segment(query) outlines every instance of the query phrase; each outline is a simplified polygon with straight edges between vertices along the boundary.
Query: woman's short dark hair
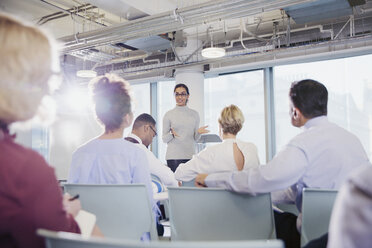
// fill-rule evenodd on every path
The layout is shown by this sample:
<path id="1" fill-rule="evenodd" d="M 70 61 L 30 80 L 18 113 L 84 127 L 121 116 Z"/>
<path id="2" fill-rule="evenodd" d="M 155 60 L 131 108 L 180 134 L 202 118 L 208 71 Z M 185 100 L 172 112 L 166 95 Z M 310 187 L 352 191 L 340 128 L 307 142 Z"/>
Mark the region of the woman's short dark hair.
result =
<path id="1" fill-rule="evenodd" d="M 305 79 L 297 82 L 292 83 L 289 95 L 294 106 L 300 110 L 304 117 L 309 118 L 307 119 L 313 118 L 318 116 L 327 115 L 328 91 L 324 85 L 314 80 L 309 79 Z"/>
<path id="2" fill-rule="evenodd" d="M 189 91 L 188 87 L 184 84 L 182 83 L 177 84 L 174 88 L 174 92 L 175 92 L 177 88 L 181 88 L 181 87 L 185 89 L 187 94 L 189 95 L 190 94 Z"/>
<path id="3" fill-rule="evenodd" d="M 131 112 L 131 105 L 130 86 L 128 82 L 121 78 L 117 76 L 110 74 L 106 74 L 105 76 L 101 76 L 94 79 L 90 82 L 90 86 L 92 91 L 92 96 L 95 106 L 95 110 L 97 118 L 104 126 L 106 132 L 113 131 L 119 129 L 123 122 L 124 117 Z"/>

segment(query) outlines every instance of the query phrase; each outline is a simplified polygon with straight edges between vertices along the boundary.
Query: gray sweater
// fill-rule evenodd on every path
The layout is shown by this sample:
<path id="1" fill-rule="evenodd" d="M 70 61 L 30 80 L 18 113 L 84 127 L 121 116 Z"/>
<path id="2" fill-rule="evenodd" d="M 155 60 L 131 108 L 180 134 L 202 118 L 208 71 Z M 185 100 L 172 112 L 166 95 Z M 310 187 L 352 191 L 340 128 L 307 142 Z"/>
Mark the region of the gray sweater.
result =
<path id="1" fill-rule="evenodd" d="M 198 132 L 199 124 L 200 120 L 199 115 L 195 110 L 191 109 L 186 106 L 177 106 L 169 111 L 164 115 L 163 122 L 163 132 L 162 136 L 163 142 L 167 144 L 166 160 L 175 159 L 191 159 L 196 152 L 196 141 L 199 139 L 200 135 Z M 170 128 L 173 128 L 175 132 L 180 136 L 175 138 L 170 132 Z"/>

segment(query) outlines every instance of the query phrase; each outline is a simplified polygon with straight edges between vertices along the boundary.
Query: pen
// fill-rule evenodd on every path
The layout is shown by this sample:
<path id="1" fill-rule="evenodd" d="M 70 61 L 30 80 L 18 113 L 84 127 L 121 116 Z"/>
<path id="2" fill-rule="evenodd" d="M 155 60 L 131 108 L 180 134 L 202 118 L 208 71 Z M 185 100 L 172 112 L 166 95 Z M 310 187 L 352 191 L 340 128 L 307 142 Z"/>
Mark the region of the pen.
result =
<path id="1" fill-rule="evenodd" d="M 75 200 L 79 198 L 79 194 L 76 195 L 69 199 L 69 201 L 71 201 Z"/>

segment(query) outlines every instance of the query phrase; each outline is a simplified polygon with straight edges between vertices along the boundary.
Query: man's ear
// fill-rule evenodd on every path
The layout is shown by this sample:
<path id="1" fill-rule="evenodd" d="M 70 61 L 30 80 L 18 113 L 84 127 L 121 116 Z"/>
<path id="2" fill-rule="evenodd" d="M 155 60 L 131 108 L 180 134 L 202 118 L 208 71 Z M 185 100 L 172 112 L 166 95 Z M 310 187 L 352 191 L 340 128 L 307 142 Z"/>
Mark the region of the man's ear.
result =
<path id="1" fill-rule="evenodd" d="M 303 114 L 302 113 L 298 108 L 294 108 L 293 117 L 295 120 L 301 120 L 301 122 L 304 118 Z"/>
<path id="2" fill-rule="evenodd" d="M 295 108 L 293 108 L 292 114 L 294 119 L 297 120 L 298 118 L 298 110 Z"/>
<path id="3" fill-rule="evenodd" d="M 294 107 L 293 107 L 292 112 L 292 116 L 295 120 L 299 120 L 297 119 L 301 118 L 302 114 L 301 112 L 298 108 Z"/>
<path id="4" fill-rule="evenodd" d="M 143 129 L 145 133 L 147 133 L 149 128 L 148 125 L 144 124 L 146 125 L 143 125 Z"/>

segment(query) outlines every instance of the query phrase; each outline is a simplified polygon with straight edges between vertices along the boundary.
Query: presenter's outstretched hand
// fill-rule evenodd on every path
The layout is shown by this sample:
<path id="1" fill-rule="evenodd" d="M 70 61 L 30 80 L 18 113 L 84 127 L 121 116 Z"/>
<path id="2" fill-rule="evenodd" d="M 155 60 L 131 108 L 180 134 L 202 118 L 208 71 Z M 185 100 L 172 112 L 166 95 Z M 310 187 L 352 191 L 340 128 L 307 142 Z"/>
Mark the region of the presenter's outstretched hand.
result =
<path id="1" fill-rule="evenodd" d="M 175 137 L 179 137 L 179 135 L 175 132 L 173 128 L 170 128 L 170 130 L 171 134 Z"/>
<path id="2" fill-rule="evenodd" d="M 198 129 L 198 133 L 201 134 L 209 133 L 211 131 L 207 129 L 208 125 L 204 126 L 203 126 Z"/>
<path id="3" fill-rule="evenodd" d="M 205 183 L 205 178 L 209 175 L 207 174 L 198 174 L 195 179 L 195 186 L 200 187 L 207 187 Z"/>

